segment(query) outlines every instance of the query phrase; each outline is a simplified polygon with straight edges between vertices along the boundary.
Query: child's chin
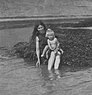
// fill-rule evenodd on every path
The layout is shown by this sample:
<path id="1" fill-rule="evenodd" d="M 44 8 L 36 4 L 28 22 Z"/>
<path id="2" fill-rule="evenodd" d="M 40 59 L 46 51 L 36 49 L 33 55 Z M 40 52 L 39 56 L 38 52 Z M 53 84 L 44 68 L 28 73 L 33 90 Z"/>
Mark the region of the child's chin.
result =
<path id="1" fill-rule="evenodd" d="M 50 40 L 53 40 L 55 38 L 50 38 Z"/>

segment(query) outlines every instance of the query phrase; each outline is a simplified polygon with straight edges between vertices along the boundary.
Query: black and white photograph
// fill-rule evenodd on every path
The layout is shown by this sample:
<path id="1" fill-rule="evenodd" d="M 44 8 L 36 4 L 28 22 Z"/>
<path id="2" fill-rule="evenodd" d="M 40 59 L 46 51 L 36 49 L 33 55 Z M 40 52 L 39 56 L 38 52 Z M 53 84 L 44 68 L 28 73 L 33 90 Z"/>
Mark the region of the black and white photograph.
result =
<path id="1" fill-rule="evenodd" d="M 92 95 L 92 0 L 0 0 L 0 95 Z"/>

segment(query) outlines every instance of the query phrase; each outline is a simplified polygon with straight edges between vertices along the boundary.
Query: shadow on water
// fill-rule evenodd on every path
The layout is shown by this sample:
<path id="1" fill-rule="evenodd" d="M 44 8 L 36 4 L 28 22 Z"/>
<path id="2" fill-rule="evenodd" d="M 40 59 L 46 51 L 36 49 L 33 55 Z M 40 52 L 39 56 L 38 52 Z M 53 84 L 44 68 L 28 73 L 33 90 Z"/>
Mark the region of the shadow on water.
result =
<path id="1" fill-rule="evenodd" d="M 58 77 L 60 76 L 61 78 L 62 74 L 62 70 L 56 70 L 56 71 L 52 69 L 53 70 L 49 71 L 47 69 L 47 65 L 46 64 L 42 64 L 41 66 L 36 67 L 35 64 L 37 62 L 29 62 L 31 61 L 25 63 L 28 63 L 24 65 L 28 67 L 35 67 L 33 68 L 38 69 L 40 75 L 39 75 L 42 79 L 42 80 L 46 81 L 53 80 L 54 78 L 54 80 Z M 31 63 L 31 64 L 30 65 L 30 63 Z"/>
<path id="2" fill-rule="evenodd" d="M 91 67 L 86 66 L 88 67 L 78 67 L 74 68 L 70 66 L 66 65 L 64 65 L 60 66 L 59 70 L 55 70 L 53 69 L 50 71 L 48 71 L 47 66 L 46 64 L 42 64 L 41 66 L 37 67 L 35 65 L 36 62 L 27 62 L 27 64 L 25 64 L 26 66 L 30 68 L 30 67 L 34 67 L 34 69 L 38 69 L 40 78 L 46 82 L 56 80 L 58 79 L 66 76 L 65 73 L 69 72 L 73 72 L 80 71 L 90 68 Z M 31 64 L 30 65 L 30 63 L 31 63 Z"/>
<path id="3" fill-rule="evenodd" d="M 45 81 L 46 82 L 56 80 L 63 77 L 66 77 L 66 74 L 64 73 L 71 72 L 75 72 L 85 70 L 92 67 L 88 66 L 82 67 L 77 66 L 79 67 L 75 66 L 77 67 L 75 67 L 67 65 L 61 64 L 59 70 L 55 70 L 53 69 L 50 71 L 48 71 L 47 66 L 47 64 L 41 64 L 41 66 L 37 67 L 35 66 L 36 62 L 37 61 L 31 62 L 29 61 L 31 60 L 25 60 L 27 64 L 25 64 L 26 66 L 30 68 L 33 67 L 34 69 L 38 69 L 38 71 L 40 79 Z"/>
<path id="4" fill-rule="evenodd" d="M 29 67 L 30 67 L 34 66 L 33 67 L 38 69 L 39 70 L 39 74 L 41 74 L 38 76 L 42 77 L 40 78 L 46 82 L 51 81 L 53 81 L 66 76 L 65 73 L 70 72 L 74 72 L 86 70 L 86 69 L 91 68 L 90 66 L 82 67 L 78 67 L 74 68 L 70 66 L 66 65 L 64 65 L 60 66 L 59 70 L 55 70 L 53 69 L 50 71 L 48 71 L 47 66 L 46 64 L 42 64 L 40 67 L 36 67 L 35 64 L 37 62 L 32 62 L 32 63 L 31 65 L 29 61 L 28 64 L 24 64 Z"/>

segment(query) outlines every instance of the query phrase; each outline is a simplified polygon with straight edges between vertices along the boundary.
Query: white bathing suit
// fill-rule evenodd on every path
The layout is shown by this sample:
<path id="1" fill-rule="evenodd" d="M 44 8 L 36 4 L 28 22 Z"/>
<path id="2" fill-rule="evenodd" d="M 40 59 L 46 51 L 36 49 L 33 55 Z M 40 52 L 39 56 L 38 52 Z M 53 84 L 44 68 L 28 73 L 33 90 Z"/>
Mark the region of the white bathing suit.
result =
<path id="1" fill-rule="evenodd" d="M 54 50 L 58 48 L 59 47 L 59 43 L 57 39 L 58 38 L 54 38 L 52 41 L 48 39 L 47 41 L 48 43 L 49 48 L 52 50 Z"/>

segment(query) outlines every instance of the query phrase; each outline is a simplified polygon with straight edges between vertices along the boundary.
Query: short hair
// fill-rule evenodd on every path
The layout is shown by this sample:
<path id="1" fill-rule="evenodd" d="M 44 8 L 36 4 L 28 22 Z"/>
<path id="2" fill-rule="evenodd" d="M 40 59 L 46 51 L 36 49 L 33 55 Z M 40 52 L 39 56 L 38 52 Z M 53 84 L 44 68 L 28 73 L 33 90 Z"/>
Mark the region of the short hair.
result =
<path id="1" fill-rule="evenodd" d="M 48 28 L 46 32 L 46 36 L 47 38 L 50 34 L 51 35 L 55 36 L 54 31 L 49 28 L 49 30 Z"/>

